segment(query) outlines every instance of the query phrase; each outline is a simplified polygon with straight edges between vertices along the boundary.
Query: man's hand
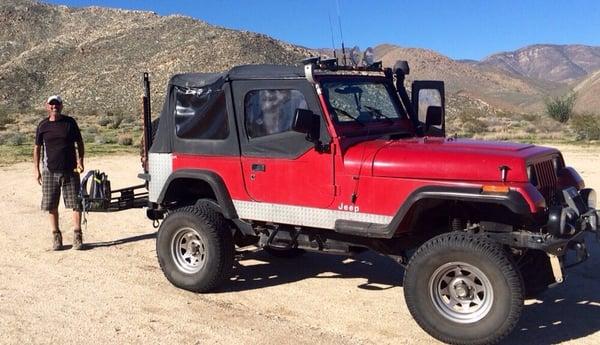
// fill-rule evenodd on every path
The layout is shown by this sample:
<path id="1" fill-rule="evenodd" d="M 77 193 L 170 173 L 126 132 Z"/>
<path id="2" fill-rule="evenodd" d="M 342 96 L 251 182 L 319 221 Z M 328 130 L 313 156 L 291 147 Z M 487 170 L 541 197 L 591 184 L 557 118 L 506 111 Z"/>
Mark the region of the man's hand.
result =
<path id="1" fill-rule="evenodd" d="M 39 170 L 36 172 L 37 176 L 36 179 L 39 185 L 42 185 L 42 176 Z"/>
<path id="2" fill-rule="evenodd" d="M 80 174 L 81 173 L 84 171 L 84 166 L 83 159 L 78 159 L 77 164 L 77 170 Z"/>

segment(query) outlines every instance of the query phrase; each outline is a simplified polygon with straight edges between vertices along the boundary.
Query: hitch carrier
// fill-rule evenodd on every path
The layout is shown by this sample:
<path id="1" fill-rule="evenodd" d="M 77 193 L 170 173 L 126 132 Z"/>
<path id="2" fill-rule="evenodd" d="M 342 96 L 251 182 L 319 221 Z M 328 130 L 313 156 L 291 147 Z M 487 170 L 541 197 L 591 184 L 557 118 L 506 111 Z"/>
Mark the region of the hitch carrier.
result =
<path id="1" fill-rule="evenodd" d="M 111 191 L 110 197 L 102 199 L 95 199 L 88 196 L 81 199 L 84 205 L 91 205 L 88 207 L 84 207 L 84 212 L 115 212 L 135 208 L 143 208 L 148 206 L 148 192 L 145 184 L 135 186 L 127 187 Z"/>

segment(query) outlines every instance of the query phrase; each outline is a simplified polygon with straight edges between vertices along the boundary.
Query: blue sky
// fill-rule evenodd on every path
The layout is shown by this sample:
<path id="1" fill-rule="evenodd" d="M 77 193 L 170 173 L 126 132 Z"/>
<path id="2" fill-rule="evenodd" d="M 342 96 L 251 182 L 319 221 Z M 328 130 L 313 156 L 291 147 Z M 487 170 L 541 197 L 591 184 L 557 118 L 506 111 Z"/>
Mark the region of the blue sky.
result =
<path id="1" fill-rule="evenodd" d="M 540 1 L 536 0 L 442 1 L 425 0 L 419 1 L 317 0 L 311 1 L 287 0 L 254 0 L 250 1 L 216 0 L 180 0 L 160 1 L 124 0 L 51 0 L 45 2 L 77 7 L 100 6 L 153 11 L 161 15 L 182 14 L 224 27 L 262 33 L 291 43 L 313 48 L 332 47 L 332 26 L 335 46 L 341 47 L 340 22 L 346 48 L 357 45 L 362 49 L 382 43 L 389 43 L 405 47 L 429 48 L 455 59 L 479 59 L 496 52 L 514 50 L 527 45 L 539 43 L 600 45 L 600 0 L 578 0 L 568 1 L 550 0 Z"/>

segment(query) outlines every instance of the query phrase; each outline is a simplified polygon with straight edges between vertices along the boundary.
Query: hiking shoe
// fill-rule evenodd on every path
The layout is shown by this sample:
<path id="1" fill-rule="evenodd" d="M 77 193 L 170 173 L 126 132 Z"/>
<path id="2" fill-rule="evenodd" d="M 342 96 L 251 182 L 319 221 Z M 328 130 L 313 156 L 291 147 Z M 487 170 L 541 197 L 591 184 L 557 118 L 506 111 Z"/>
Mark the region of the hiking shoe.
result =
<path id="1" fill-rule="evenodd" d="M 62 249 L 63 248 L 62 239 L 62 235 L 60 231 L 54 231 L 53 234 L 53 243 L 52 250 L 57 251 Z"/>
<path id="2" fill-rule="evenodd" d="M 74 233 L 73 245 L 73 249 L 78 250 L 84 249 L 83 248 L 82 235 L 82 231 L 80 230 L 75 230 Z"/>

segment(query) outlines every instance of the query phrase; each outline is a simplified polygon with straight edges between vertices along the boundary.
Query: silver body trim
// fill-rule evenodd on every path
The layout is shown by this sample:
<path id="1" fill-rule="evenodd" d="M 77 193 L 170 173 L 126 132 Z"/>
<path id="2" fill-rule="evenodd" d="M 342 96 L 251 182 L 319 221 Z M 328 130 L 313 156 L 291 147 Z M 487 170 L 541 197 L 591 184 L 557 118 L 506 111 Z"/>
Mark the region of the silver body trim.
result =
<path id="1" fill-rule="evenodd" d="M 149 190 L 149 202 L 157 202 L 158 198 L 164 187 L 165 183 L 172 172 L 172 162 L 173 158 L 171 153 L 149 153 L 148 158 L 148 163 L 149 173 L 151 177 L 148 188 Z"/>
<path id="2" fill-rule="evenodd" d="M 269 222 L 302 226 L 330 229 L 335 229 L 335 220 L 343 220 L 356 221 L 388 225 L 392 220 L 391 216 L 366 213 L 325 209 L 290 205 L 276 204 L 260 202 L 232 200 L 239 218 L 244 219 Z"/>

